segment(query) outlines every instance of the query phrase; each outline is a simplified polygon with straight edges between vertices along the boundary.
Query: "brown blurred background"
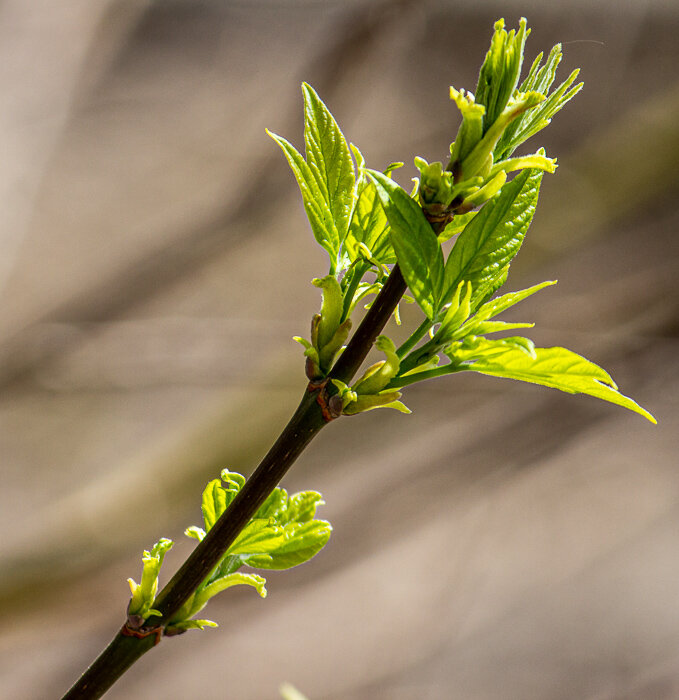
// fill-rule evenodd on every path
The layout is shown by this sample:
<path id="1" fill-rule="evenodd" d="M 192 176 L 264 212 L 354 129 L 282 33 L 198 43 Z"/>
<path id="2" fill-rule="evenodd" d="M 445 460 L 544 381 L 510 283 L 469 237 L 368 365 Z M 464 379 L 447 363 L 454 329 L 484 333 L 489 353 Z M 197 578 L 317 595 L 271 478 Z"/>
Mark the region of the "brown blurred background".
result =
<path id="1" fill-rule="evenodd" d="M 313 246 L 293 178 L 265 126 L 301 144 L 301 80 L 311 81 L 373 168 L 404 159 L 403 184 L 413 175 L 412 156 L 443 159 L 458 124 L 447 86 L 472 88 L 496 18 L 529 19 L 528 60 L 562 40 L 566 55 L 560 76 L 581 65 L 585 88 L 540 139 L 560 162 L 558 173 L 545 179 L 537 216 L 507 289 L 558 278 L 561 284 L 524 303 L 514 318 L 538 322 L 532 337 L 542 345 L 564 344 L 608 368 L 622 388 L 659 417 L 658 428 L 624 410 L 590 399 L 478 376 L 461 376 L 413 388 L 405 395 L 412 417 L 385 410 L 336 422 L 316 440 L 285 481 L 285 487 L 321 489 L 335 533 L 321 556 L 297 570 L 268 576 L 269 598 L 262 602 L 251 589 L 228 591 L 209 606 L 221 629 L 170 639 L 140 661 L 110 693 L 109 698 L 274 699 L 280 682 L 291 681 L 313 700 L 679 699 L 678 257 L 679 253 L 679 5 L 676 1 L 472 2 L 405 0 L 68 0 L 61 2 L 6 0 L 0 4 L 0 284 L 3 302 L 0 311 L 0 697 L 35 699 L 58 697 L 119 628 L 128 596 L 126 576 L 139 577 L 141 551 L 164 535 L 180 541 L 166 559 L 166 576 L 178 566 L 191 545 L 181 542 L 183 527 L 199 522 L 199 493 L 223 466 L 249 473 L 293 409 L 305 383 L 301 352 L 290 336 L 305 333 L 320 296 L 309 280 L 326 272 L 324 254 Z"/>

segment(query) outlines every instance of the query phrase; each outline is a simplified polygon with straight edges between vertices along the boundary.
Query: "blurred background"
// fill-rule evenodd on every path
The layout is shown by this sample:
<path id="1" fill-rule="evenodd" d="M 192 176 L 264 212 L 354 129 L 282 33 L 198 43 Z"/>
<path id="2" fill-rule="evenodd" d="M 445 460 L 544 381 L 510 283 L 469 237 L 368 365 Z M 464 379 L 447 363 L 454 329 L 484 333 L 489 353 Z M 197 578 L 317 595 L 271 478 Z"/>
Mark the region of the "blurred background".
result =
<path id="1" fill-rule="evenodd" d="M 207 613 L 221 628 L 169 640 L 139 661 L 107 698 L 274 699 L 280 682 L 290 681 L 313 700 L 411 699 L 659 700 L 679 697 L 679 337 L 679 70 L 679 3 L 671 0 L 580 0 L 568 3 L 426 0 L 69 0 L 62 2 L 6 0 L 0 4 L 0 285 L 3 303 L 0 309 L 0 696 L 17 700 L 59 697 L 124 621 L 128 575 L 139 579 L 141 552 L 163 535 L 179 542 L 166 558 L 166 579 L 189 551 L 182 529 L 200 521 L 199 493 L 223 466 L 249 474 L 289 416 L 305 385 L 301 351 L 290 336 L 305 333 L 320 296 L 309 280 L 326 272 L 324 254 L 313 245 L 293 177 L 264 127 L 302 143 L 301 81 L 312 83 L 373 168 L 404 159 L 402 185 L 414 174 L 413 155 L 441 161 L 459 123 L 447 86 L 473 88 L 496 18 L 529 19 L 528 61 L 561 40 L 565 54 L 561 78 L 580 65 L 586 88 L 538 139 L 561 164 L 556 174 L 545 178 L 536 220 L 509 278 L 509 291 L 551 278 L 560 285 L 524 302 L 513 317 L 538 323 L 532 337 L 541 345 L 565 345 L 609 369 L 621 388 L 658 416 L 660 425 L 594 399 L 478 376 L 461 376 L 411 388 L 405 395 L 412 417 L 385 410 L 335 422 L 313 443 L 283 483 L 289 490 L 321 489 L 335 531 L 326 550 L 304 567 L 268 577 L 269 598 L 235 588 L 212 602 Z M 404 325 L 415 323 L 412 309 L 404 308 Z"/>

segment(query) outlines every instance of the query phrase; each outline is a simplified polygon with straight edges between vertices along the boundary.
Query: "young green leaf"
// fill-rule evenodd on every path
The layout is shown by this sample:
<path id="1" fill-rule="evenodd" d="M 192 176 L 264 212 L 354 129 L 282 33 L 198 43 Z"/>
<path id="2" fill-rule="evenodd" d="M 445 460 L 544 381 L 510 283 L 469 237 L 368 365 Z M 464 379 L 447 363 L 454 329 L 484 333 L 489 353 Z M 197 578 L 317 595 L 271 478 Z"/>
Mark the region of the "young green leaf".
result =
<path id="1" fill-rule="evenodd" d="M 137 584 L 133 579 L 127 579 L 132 595 L 128 608 L 128 615 L 133 616 L 138 616 L 145 619 L 155 612 L 152 607 L 158 587 L 158 579 L 160 570 L 165 554 L 173 545 L 173 541 L 162 537 L 153 547 L 151 551 L 144 551 L 142 558 L 143 565 L 141 583 Z"/>
<path id="2" fill-rule="evenodd" d="M 519 250 L 534 213 L 542 175 L 541 171 L 525 170 L 505 185 L 499 195 L 485 206 L 469 223 L 458 237 L 445 265 L 445 278 L 441 302 L 446 304 L 462 279 L 471 282 L 474 289 L 471 301 L 472 311 L 494 291 L 493 286 L 488 285 L 500 275 L 503 282 L 506 275 L 506 268 Z"/>
<path id="3" fill-rule="evenodd" d="M 340 249 L 347 232 L 353 209 L 355 177 L 351 155 L 347 142 L 333 117 L 315 91 L 306 82 L 303 86 L 305 110 L 305 137 L 306 160 L 286 139 L 267 131 L 282 149 L 297 180 L 307 215 L 316 240 L 330 255 L 332 273 L 337 266 Z"/>
<path id="4" fill-rule="evenodd" d="M 458 91 L 451 85 L 450 90 L 450 97 L 455 103 L 459 110 L 462 117 L 462 121 L 454 142 L 450 145 L 451 163 L 460 163 L 468 156 L 483 136 L 484 115 L 486 114 L 486 109 L 483 104 L 476 104 L 474 95 L 462 89 Z"/>
<path id="5" fill-rule="evenodd" d="M 459 339 L 469 335 L 482 335 L 512 328 L 530 327 L 534 324 L 495 322 L 489 320 L 525 299 L 548 286 L 555 285 L 556 281 L 546 281 L 526 289 L 505 294 L 481 305 L 477 310 L 473 317 L 466 321 L 455 334 L 449 337 Z"/>
<path id="6" fill-rule="evenodd" d="M 317 491 L 304 491 L 288 496 L 287 491 L 277 486 L 256 513 L 253 519 L 271 519 L 281 526 L 291 522 L 306 522 L 314 518 L 316 510 L 320 505 L 324 505 L 323 496 Z"/>
<path id="7" fill-rule="evenodd" d="M 489 276 L 485 281 L 478 285 L 475 291 L 475 296 L 474 305 L 476 308 L 492 298 L 496 291 L 500 289 L 507 281 L 510 266 L 509 262 L 508 264 L 500 268 Z"/>
<path id="8" fill-rule="evenodd" d="M 356 399 L 348 404 L 343 412 L 347 415 L 353 415 L 380 408 L 391 408 L 405 414 L 411 414 L 410 409 L 398 400 L 401 396 L 401 392 L 394 390 L 384 390 L 376 394 L 359 395 Z"/>
<path id="9" fill-rule="evenodd" d="M 343 306 L 343 297 L 340 285 L 336 278 L 332 274 L 322 278 L 316 278 L 312 280 L 312 284 L 322 290 L 322 303 L 320 317 L 321 315 L 317 330 L 317 348 L 320 353 L 324 347 L 331 341 L 338 328 L 341 321 Z"/>
<path id="10" fill-rule="evenodd" d="M 365 248 L 369 251 L 371 259 L 382 265 L 393 264 L 397 260 L 389 239 L 389 224 L 383 208 L 378 204 L 376 188 L 372 181 L 366 180 L 361 188 L 351 222 L 348 234 L 345 240 L 345 247 L 351 261 L 352 262 L 366 257 Z"/>
<path id="11" fill-rule="evenodd" d="M 215 628 L 219 625 L 213 621 L 204 619 L 195 620 L 193 619 L 188 619 L 175 622 L 165 628 L 165 636 L 173 636 L 184 633 L 190 629 L 195 629 L 202 630 L 206 628 Z"/>
<path id="12" fill-rule="evenodd" d="M 265 579 L 257 574 L 236 573 L 244 565 L 265 569 L 286 569 L 307 561 L 320 551 L 329 539 L 332 529 L 328 522 L 314 519 L 316 508 L 324 503 L 320 493 L 313 491 L 304 491 L 289 496 L 285 489 L 278 487 L 272 491 L 223 556 L 218 564 L 173 617 L 166 629 L 167 634 L 178 634 L 189 629 L 215 625 L 209 621 L 192 619 L 214 595 L 232 586 L 245 584 L 255 587 L 262 597 L 266 597 Z M 203 492 L 202 507 L 205 527 L 208 532 L 228 507 L 245 483 L 244 476 L 223 469 L 220 479 L 210 481 Z M 145 616 L 154 612 L 151 607 L 157 588 L 157 574 L 164 552 L 172 543 L 162 539 L 150 553 L 145 551 L 144 570 L 141 586 L 129 581 L 133 594 L 134 612 L 138 608 Z M 189 527 L 184 533 L 201 542 L 207 531 L 197 527 Z"/>
<path id="13" fill-rule="evenodd" d="M 476 175 L 489 176 L 494 160 L 493 153 L 502 134 L 509 125 L 527 111 L 532 109 L 544 100 L 544 96 L 539 93 L 533 92 L 516 96 L 488 129 L 481 140 L 474 148 L 464 161 L 460 164 L 459 169 L 461 176 L 467 178 Z"/>
<path id="14" fill-rule="evenodd" d="M 537 384 L 557 389 L 569 393 L 583 393 L 618 405 L 640 414 L 655 424 L 655 418 L 630 398 L 619 393 L 615 383 L 607 372 L 595 364 L 569 350 L 559 347 L 534 349 L 534 359 L 522 349 L 508 345 L 503 341 L 475 338 L 473 343 L 452 345 L 446 353 L 457 370 L 469 370 L 492 376 L 508 378 Z"/>
<path id="15" fill-rule="evenodd" d="M 223 469 L 220 479 L 216 479 L 208 483 L 202 495 L 202 504 L 201 508 L 204 520 L 206 532 L 210 530 L 240 490 L 245 482 L 244 476 Z M 225 483 L 226 487 L 222 486 L 222 479 Z"/>
<path id="16" fill-rule="evenodd" d="M 202 629 L 206 627 L 218 627 L 215 622 L 208 620 L 197 620 L 191 619 L 202 610 L 211 598 L 224 590 L 237 585 L 247 585 L 255 588 L 261 597 L 265 598 L 267 594 L 264 578 L 255 574 L 232 573 L 212 580 L 206 585 L 199 587 L 196 591 L 181 607 L 168 623 L 166 629 L 166 634 L 171 636 L 182 633 L 189 629 Z"/>
<path id="17" fill-rule="evenodd" d="M 302 156 L 287 140 L 267 130 L 268 135 L 277 142 L 284 154 L 297 181 L 302 197 L 303 203 L 313 234 L 320 246 L 328 252 L 332 263 L 336 260 L 339 247 L 339 235 L 332 221 L 332 212 L 319 187 L 311 170 Z"/>
<path id="18" fill-rule="evenodd" d="M 440 245 L 420 206 L 396 183 L 384 174 L 373 170 L 367 170 L 369 175 L 373 181 L 391 228 L 390 236 L 403 276 L 419 306 L 431 320 L 437 314 L 443 279 L 443 257 Z"/>
<path id="19" fill-rule="evenodd" d="M 495 160 L 507 159 L 518 146 L 550 123 L 552 117 L 584 87 L 582 83 L 571 87 L 578 75 L 579 71 L 575 69 L 564 82 L 552 93 L 548 94 L 555 78 L 557 68 L 562 59 L 561 45 L 557 44 L 552 48 L 544 66 L 540 66 L 543 56 L 542 52 L 537 56 L 526 78 L 519 88 L 520 93 L 535 91 L 547 96 L 546 100 L 536 108 L 523 114 L 508 126 L 498 142 L 495 151 Z"/>
<path id="20" fill-rule="evenodd" d="M 479 212 L 477 209 L 476 211 L 472 211 L 462 214 L 455 215 L 453 219 L 438 236 L 439 243 L 443 243 L 462 232 L 466 226 Z"/>
<path id="21" fill-rule="evenodd" d="M 290 522 L 305 523 L 314 519 L 317 508 L 325 503 L 321 494 L 315 491 L 305 491 L 293 494 L 289 499 L 287 503 L 287 507 L 283 510 L 277 516 L 279 522 L 286 524 Z"/>
<path id="22" fill-rule="evenodd" d="M 469 325 L 465 324 L 456 332 L 451 335 L 451 339 L 459 339 L 469 335 L 485 335 L 517 329 L 530 328 L 534 327 L 535 323 L 525 322 L 482 321 L 477 323 L 471 318 Z"/>
<path id="23" fill-rule="evenodd" d="M 267 553 L 275 550 L 285 542 L 285 534 L 282 527 L 274 523 L 273 519 L 259 519 L 253 519 L 246 525 L 228 550 L 228 555 L 249 555 L 252 553 Z"/>
<path id="24" fill-rule="evenodd" d="M 237 585 L 247 585 L 255 588 L 261 597 L 265 598 L 267 594 L 265 586 L 266 580 L 257 574 L 239 573 L 230 574 L 214 581 L 198 591 L 193 602 L 193 608 L 189 616 L 191 617 L 199 612 L 212 597 L 222 591 Z"/>
<path id="25" fill-rule="evenodd" d="M 534 327 L 533 323 L 493 321 L 489 320 L 545 287 L 556 283 L 548 281 L 520 291 L 503 295 L 481 305 L 474 315 L 470 317 L 473 292 L 471 284 L 463 280 L 457 287 L 436 331 L 428 342 L 407 356 L 403 360 L 398 376 L 411 376 L 416 372 L 428 371 L 433 368 L 425 366 L 430 362 L 438 362 L 438 352 L 453 341 L 458 341 L 471 336 L 477 336 L 517 329 Z M 439 372 L 445 373 L 445 368 L 438 368 Z M 487 289 L 482 291 L 482 295 L 487 295 Z"/>
<path id="26" fill-rule="evenodd" d="M 516 89 L 520 75 L 526 38 L 529 32 L 525 18 L 521 18 L 518 31 L 512 30 L 508 33 L 504 28 L 504 20 L 500 19 L 495 24 L 495 29 L 490 46 L 481 69 L 475 93 L 476 103 L 485 106 L 485 112 L 483 124 L 483 130 L 485 134 L 503 111 Z"/>
<path id="27" fill-rule="evenodd" d="M 312 520 L 301 523 L 290 522 L 281 528 L 282 532 L 280 539 L 276 538 L 277 546 L 273 547 L 267 546 L 252 550 L 253 554 L 242 556 L 243 562 L 253 568 L 275 570 L 284 570 L 306 562 L 314 556 L 325 546 L 333 530 L 327 521 Z"/>
<path id="28" fill-rule="evenodd" d="M 206 534 L 205 530 L 196 526 L 191 526 L 185 529 L 184 534 L 188 537 L 198 540 L 199 542 L 203 540 Z"/>
<path id="29" fill-rule="evenodd" d="M 254 568 L 273 569 L 286 569 L 304 562 L 314 556 L 328 542 L 332 529 L 327 521 L 314 519 L 316 508 L 324 503 L 320 493 L 313 491 L 304 491 L 289 496 L 285 489 L 277 487 L 271 493 L 248 524 L 244 527 L 223 558 L 207 585 L 245 564 Z M 224 470 L 221 477 L 227 482 L 227 488 L 222 487 L 219 480 L 214 480 L 207 485 L 203 495 L 203 508 L 206 530 L 210 529 L 216 520 L 223 512 L 242 486 L 240 475 Z M 200 540 L 202 531 L 198 528 L 189 528 L 185 534 Z"/>
<path id="30" fill-rule="evenodd" d="M 265 501 L 255 514 L 252 519 L 262 519 L 275 520 L 278 522 L 282 514 L 286 513 L 289 500 L 288 495 L 286 490 L 277 486 L 269 495 Z"/>
<path id="31" fill-rule="evenodd" d="M 378 337 L 375 343 L 375 347 L 386 355 L 386 360 L 377 363 L 368 368 L 362 376 L 353 384 L 352 389 L 359 395 L 372 394 L 376 394 L 382 391 L 393 377 L 398 373 L 400 360 L 396 352 L 395 346 L 392 340 L 386 336 L 383 335 Z"/>
<path id="32" fill-rule="evenodd" d="M 339 250 L 347 232 L 353 209 L 355 177 L 353 163 L 350 150 L 346 140 L 334 118 L 313 88 L 306 83 L 302 85 L 305 108 L 305 130 L 304 134 L 307 162 L 316 179 L 318 187 L 327 203 L 332 216 L 332 224 L 337 236 L 337 249 Z"/>

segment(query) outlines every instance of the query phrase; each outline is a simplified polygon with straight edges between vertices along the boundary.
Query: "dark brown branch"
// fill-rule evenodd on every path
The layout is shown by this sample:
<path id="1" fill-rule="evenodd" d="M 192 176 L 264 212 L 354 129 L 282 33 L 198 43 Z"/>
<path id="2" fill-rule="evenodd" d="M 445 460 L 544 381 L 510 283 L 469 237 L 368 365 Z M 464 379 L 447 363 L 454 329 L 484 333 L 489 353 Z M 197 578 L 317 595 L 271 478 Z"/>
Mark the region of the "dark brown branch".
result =
<path id="1" fill-rule="evenodd" d="M 329 420 L 322 409 L 327 397 L 318 395 L 332 386 L 327 381 L 315 385 L 311 383 L 294 414 L 275 443 L 225 512 L 159 594 L 153 606 L 163 614 L 161 618 L 153 617 L 138 636 L 119 633 L 65 696 L 64 700 L 100 698 L 130 666 L 157 642 L 158 637 L 154 632 L 167 624 L 183 604 L 215 567 L 244 527 L 273 490 L 309 443 Z M 329 376 L 348 383 L 356 373 L 399 302 L 406 288 L 399 267 L 396 265 Z"/>
<path id="2" fill-rule="evenodd" d="M 354 376 L 360 367 L 406 290 L 406 285 L 399 267 L 395 265 L 384 286 L 372 304 L 368 312 L 352 337 L 350 342 L 331 371 L 329 377 L 348 383 Z"/>

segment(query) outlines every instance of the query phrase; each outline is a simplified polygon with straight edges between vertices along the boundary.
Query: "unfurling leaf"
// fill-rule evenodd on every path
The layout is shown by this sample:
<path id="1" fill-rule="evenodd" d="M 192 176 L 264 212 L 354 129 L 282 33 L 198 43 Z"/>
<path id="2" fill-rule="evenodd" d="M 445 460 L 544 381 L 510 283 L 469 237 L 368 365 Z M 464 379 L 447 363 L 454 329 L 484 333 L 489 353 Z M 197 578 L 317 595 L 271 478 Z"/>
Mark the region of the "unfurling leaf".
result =
<path id="1" fill-rule="evenodd" d="M 452 335 L 468 318 L 471 310 L 472 284 L 463 280 L 458 285 L 449 306 L 438 330 L 434 335 L 432 339 L 432 343 L 439 346 L 446 342 Z"/>
<path id="2" fill-rule="evenodd" d="M 195 598 L 194 605 L 196 608 L 191 614 L 197 614 L 212 597 L 220 592 L 236 585 L 247 585 L 255 588 L 261 597 L 265 598 L 267 594 L 264 578 L 255 574 L 237 573 L 233 573 L 220 578 L 212 582 L 207 586 L 201 589 Z"/>
<path id="3" fill-rule="evenodd" d="M 339 326 L 341 319 L 343 307 L 343 298 L 341 288 L 336 278 L 332 275 L 325 276 L 327 277 L 312 280 L 312 284 L 322 290 L 322 303 L 320 316 L 320 320 L 317 331 L 317 349 L 321 352 L 324 347 L 331 341 Z"/>
<path id="4" fill-rule="evenodd" d="M 580 71 L 574 70 L 564 82 L 550 94 L 549 91 L 554 81 L 557 68 L 562 58 L 561 44 L 557 44 L 552 49 L 544 66 L 541 66 L 542 52 L 537 56 L 526 78 L 519 88 L 522 93 L 536 91 L 546 96 L 546 100 L 534 109 L 525 113 L 508 126 L 497 144 L 495 152 L 496 160 L 508 158 L 518 146 L 550 123 L 552 117 L 571 99 L 578 93 L 583 86 L 582 82 L 571 88 Z"/>
<path id="5" fill-rule="evenodd" d="M 305 355 L 313 360 L 317 366 L 317 373 L 321 376 L 325 376 L 330 369 L 337 354 L 342 348 L 348 337 L 352 324 L 351 319 L 347 318 L 342 322 L 344 307 L 343 293 L 340 284 L 333 274 L 323 278 L 311 280 L 313 285 L 322 289 L 322 305 L 320 314 L 315 315 L 312 322 L 311 343 L 307 343 L 303 340 L 295 338 L 306 347 Z"/>
<path id="6" fill-rule="evenodd" d="M 324 503 L 320 493 L 312 491 L 305 491 L 289 496 L 285 489 L 278 487 L 271 493 L 255 515 L 243 529 L 230 547 L 208 583 L 236 570 L 246 564 L 254 568 L 275 569 L 286 569 L 304 562 L 313 557 L 328 542 L 332 529 L 327 521 L 314 519 L 316 509 Z M 240 475 L 224 470 L 221 477 L 226 481 L 226 488 L 217 480 L 210 482 L 206 488 L 203 497 L 203 508 L 206 530 L 210 529 L 216 520 L 226 509 L 242 486 Z M 190 528 L 189 536 L 196 537 L 198 528 Z"/>
<path id="7" fill-rule="evenodd" d="M 505 31 L 503 19 L 498 20 L 495 25 L 490 47 L 481 68 L 475 94 L 476 103 L 485 106 L 485 113 L 483 123 L 483 133 L 487 132 L 502 113 L 513 95 L 517 86 L 523 61 L 523 56 L 526 38 L 530 32 L 527 28 L 526 18 L 521 18 L 518 30 Z"/>
<path id="8" fill-rule="evenodd" d="M 206 627 L 218 627 L 217 623 L 209 620 L 199 620 L 191 619 L 202 610 L 212 597 L 229 588 L 238 585 L 247 585 L 255 588 L 261 597 L 266 598 L 265 578 L 254 574 L 232 573 L 212 580 L 209 584 L 199 587 L 196 591 L 181 607 L 167 624 L 166 633 L 171 636 L 182 633 L 189 629 L 202 629 Z"/>
<path id="9" fill-rule="evenodd" d="M 360 395 L 343 410 L 346 415 L 353 415 L 380 408 L 391 408 L 405 414 L 411 414 L 410 409 L 398 400 L 401 396 L 401 392 L 394 390 L 385 390 L 376 394 Z"/>
<path id="10" fill-rule="evenodd" d="M 204 619 L 185 619 L 168 625 L 165 630 L 166 636 L 175 636 L 183 633 L 191 629 L 195 629 L 202 630 L 206 628 L 214 628 L 219 627 L 217 623 L 213 621 Z"/>
<path id="11" fill-rule="evenodd" d="M 386 355 L 386 360 L 377 363 L 368 368 L 364 374 L 354 384 L 352 388 L 358 395 L 365 394 L 376 394 L 383 390 L 389 382 L 398 372 L 400 361 L 396 353 L 396 349 L 392 340 L 385 336 L 379 336 L 375 343 L 375 347 Z"/>
<path id="12" fill-rule="evenodd" d="M 193 619 L 214 595 L 235 585 L 248 585 L 254 587 L 262 598 L 266 596 L 265 579 L 257 574 L 237 572 L 244 565 L 264 569 L 286 569 L 307 561 L 320 551 L 329 539 L 332 529 L 328 522 L 314 519 L 317 507 L 324 503 L 319 492 L 305 491 L 290 495 L 280 487 L 273 490 L 222 557 L 219 563 L 167 623 L 165 631 L 168 635 L 179 634 L 189 629 L 202 629 L 216 624 L 208 620 Z M 158 588 L 158 575 L 164 554 L 173 544 L 170 540 L 162 539 L 148 552 L 144 551 L 142 579 L 140 585 L 129 579 L 132 596 L 128 610 L 128 620 L 137 626 L 152 614 L 161 614 L 152 608 Z M 220 478 L 209 482 L 203 493 L 202 508 L 205 529 L 193 526 L 184 531 L 186 535 L 201 542 L 232 502 L 246 482 L 244 476 L 224 469 Z"/>
<path id="13" fill-rule="evenodd" d="M 208 483 L 203 493 L 201 510 L 203 515 L 206 531 L 209 531 L 231 502 L 235 497 L 245 483 L 245 478 L 241 475 L 225 469 L 221 474 L 221 479 L 216 479 Z M 221 485 L 223 480 L 225 486 Z"/>
<path id="14" fill-rule="evenodd" d="M 150 551 L 144 551 L 142 558 L 143 565 L 141 583 L 137 584 L 133 579 L 127 579 L 132 595 L 128 608 L 128 615 L 146 619 L 155 612 L 152 607 L 158 588 L 158 579 L 160 570 L 165 554 L 173 545 L 173 541 L 162 537 Z"/>
<path id="15" fill-rule="evenodd" d="M 351 388 L 339 381 L 333 379 L 333 383 L 337 388 L 342 401 L 342 412 L 346 415 L 353 415 L 378 408 L 392 408 L 404 413 L 410 413 L 409 409 L 399 401 L 402 394 L 398 391 L 387 387 L 399 371 L 400 361 L 393 341 L 385 336 L 379 336 L 374 346 L 386 354 L 386 359 L 369 367 Z"/>

